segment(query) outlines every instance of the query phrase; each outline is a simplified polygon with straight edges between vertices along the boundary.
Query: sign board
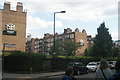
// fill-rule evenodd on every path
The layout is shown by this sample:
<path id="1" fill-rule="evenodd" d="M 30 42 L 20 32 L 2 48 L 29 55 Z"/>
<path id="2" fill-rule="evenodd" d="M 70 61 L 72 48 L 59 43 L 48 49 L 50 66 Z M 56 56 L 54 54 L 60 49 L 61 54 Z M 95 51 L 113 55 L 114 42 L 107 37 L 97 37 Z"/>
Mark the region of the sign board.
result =
<path id="1" fill-rule="evenodd" d="M 6 24 L 5 27 L 6 30 L 3 31 L 3 35 L 14 35 L 15 36 L 16 35 L 15 26 L 14 24 L 10 23 L 11 24 Z"/>
<path id="2" fill-rule="evenodd" d="M 16 47 L 16 45 L 14 44 L 4 44 L 5 47 Z"/>

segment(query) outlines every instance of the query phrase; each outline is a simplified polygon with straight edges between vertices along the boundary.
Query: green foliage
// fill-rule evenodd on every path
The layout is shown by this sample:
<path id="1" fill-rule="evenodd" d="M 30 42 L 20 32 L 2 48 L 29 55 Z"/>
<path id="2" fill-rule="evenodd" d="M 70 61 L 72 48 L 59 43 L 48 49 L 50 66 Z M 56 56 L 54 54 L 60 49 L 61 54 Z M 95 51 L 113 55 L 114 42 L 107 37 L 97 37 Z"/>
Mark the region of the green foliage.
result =
<path id="1" fill-rule="evenodd" d="M 77 50 L 77 45 L 72 41 L 68 40 L 64 41 L 65 42 L 58 40 L 56 40 L 55 45 L 55 52 L 54 50 L 54 46 L 51 47 L 49 52 L 51 56 L 52 55 L 58 55 L 64 56 L 62 55 L 70 56 L 74 56 L 75 54 L 76 48 Z M 54 54 L 54 53 L 55 53 L 56 54 Z"/>
<path id="2" fill-rule="evenodd" d="M 91 56 L 96 57 L 98 55 L 94 53 L 95 47 L 94 43 L 91 47 L 85 50 L 85 56 Z"/>
<path id="3" fill-rule="evenodd" d="M 33 72 L 36 71 L 42 71 L 46 69 L 47 70 L 51 69 L 50 68 L 51 61 L 43 60 L 46 59 L 46 55 L 45 55 L 38 53 L 32 54 L 34 53 L 27 53 L 21 52 L 23 53 L 17 52 L 19 53 L 14 53 L 7 56 L 5 56 L 5 69 L 8 71 L 25 71 L 29 72 L 31 67 Z"/>
<path id="4" fill-rule="evenodd" d="M 113 57 L 118 57 L 118 48 L 114 46 L 113 47 L 112 49 Z"/>
<path id="5" fill-rule="evenodd" d="M 13 53 L 15 54 L 11 54 L 7 56 L 5 56 L 5 70 L 10 71 L 20 72 L 23 71 L 30 72 L 30 69 L 32 69 L 32 72 L 43 72 L 48 71 L 46 72 L 51 71 L 58 71 L 65 70 L 68 63 L 71 62 L 81 62 L 86 65 L 90 62 L 95 61 L 99 61 L 103 58 L 99 57 L 94 57 L 78 56 L 57 56 L 55 55 L 48 59 L 47 57 L 46 59 L 46 56 L 39 53 L 35 54 L 31 53 Z M 108 60 L 120 60 L 118 57 L 108 57 L 110 58 L 105 58 Z"/>
<path id="6" fill-rule="evenodd" d="M 50 55 L 63 55 L 64 51 L 63 53 L 63 44 L 60 40 L 56 40 L 55 43 L 55 49 L 54 51 L 54 46 L 51 47 L 49 53 Z M 55 53 L 56 54 L 54 54 L 54 53 Z"/>
<path id="7" fill-rule="evenodd" d="M 97 33 L 98 33 L 95 37 L 94 41 L 93 52 L 91 53 L 95 54 L 92 56 L 104 57 L 108 57 L 112 55 L 112 52 L 111 54 L 113 44 L 112 43 L 112 38 L 110 34 L 109 33 L 108 28 L 105 27 L 105 23 L 104 22 L 99 26 L 101 27 L 97 28 Z"/>
<path id="8" fill-rule="evenodd" d="M 75 54 L 76 48 L 77 50 L 77 45 L 72 41 L 65 41 L 64 44 L 63 49 L 64 47 L 64 53 L 68 56 L 74 56 Z"/>

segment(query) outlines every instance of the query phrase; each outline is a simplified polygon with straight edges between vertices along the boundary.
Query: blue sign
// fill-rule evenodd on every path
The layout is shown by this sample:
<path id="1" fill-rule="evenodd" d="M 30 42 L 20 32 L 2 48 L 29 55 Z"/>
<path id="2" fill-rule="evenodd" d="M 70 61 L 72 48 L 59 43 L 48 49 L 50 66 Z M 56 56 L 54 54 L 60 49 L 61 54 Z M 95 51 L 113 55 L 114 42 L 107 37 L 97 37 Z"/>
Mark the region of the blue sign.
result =
<path id="1" fill-rule="evenodd" d="M 16 45 L 14 44 L 6 44 L 3 46 L 8 47 L 16 47 Z"/>

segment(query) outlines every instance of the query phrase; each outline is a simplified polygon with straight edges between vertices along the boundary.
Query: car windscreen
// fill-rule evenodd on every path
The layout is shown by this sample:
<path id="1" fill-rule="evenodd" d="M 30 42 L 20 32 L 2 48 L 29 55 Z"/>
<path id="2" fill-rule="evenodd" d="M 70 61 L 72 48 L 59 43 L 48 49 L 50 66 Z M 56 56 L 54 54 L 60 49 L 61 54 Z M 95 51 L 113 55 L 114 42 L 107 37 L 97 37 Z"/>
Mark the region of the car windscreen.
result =
<path id="1" fill-rule="evenodd" d="M 93 65 L 97 65 L 95 64 L 87 64 L 93 66 Z"/>
<path id="2" fill-rule="evenodd" d="M 113 64 L 113 62 L 109 62 L 109 64 Z"/>

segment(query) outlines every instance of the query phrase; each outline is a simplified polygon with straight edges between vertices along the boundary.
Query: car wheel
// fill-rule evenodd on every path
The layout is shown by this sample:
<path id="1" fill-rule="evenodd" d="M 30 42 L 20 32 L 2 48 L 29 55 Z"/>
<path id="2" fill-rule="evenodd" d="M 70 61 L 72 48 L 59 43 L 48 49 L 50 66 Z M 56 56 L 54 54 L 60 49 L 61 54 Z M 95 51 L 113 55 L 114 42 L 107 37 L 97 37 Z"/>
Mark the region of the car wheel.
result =
<path id="1" fill-rule="evenodd" d="M 90 73 L 89 72 L 89 70 L 86 70 L 86 74 Z"/>
<path id="2" fill-rule="evenodd" d="M 96 68 L 94 72 L 96 72 L 97 68 Z"/>
<path id="3" fill-rule="evenodd" d="M 78 69 L 77 74 L 78 75 L 80 75 L 80 71 Z"/>

